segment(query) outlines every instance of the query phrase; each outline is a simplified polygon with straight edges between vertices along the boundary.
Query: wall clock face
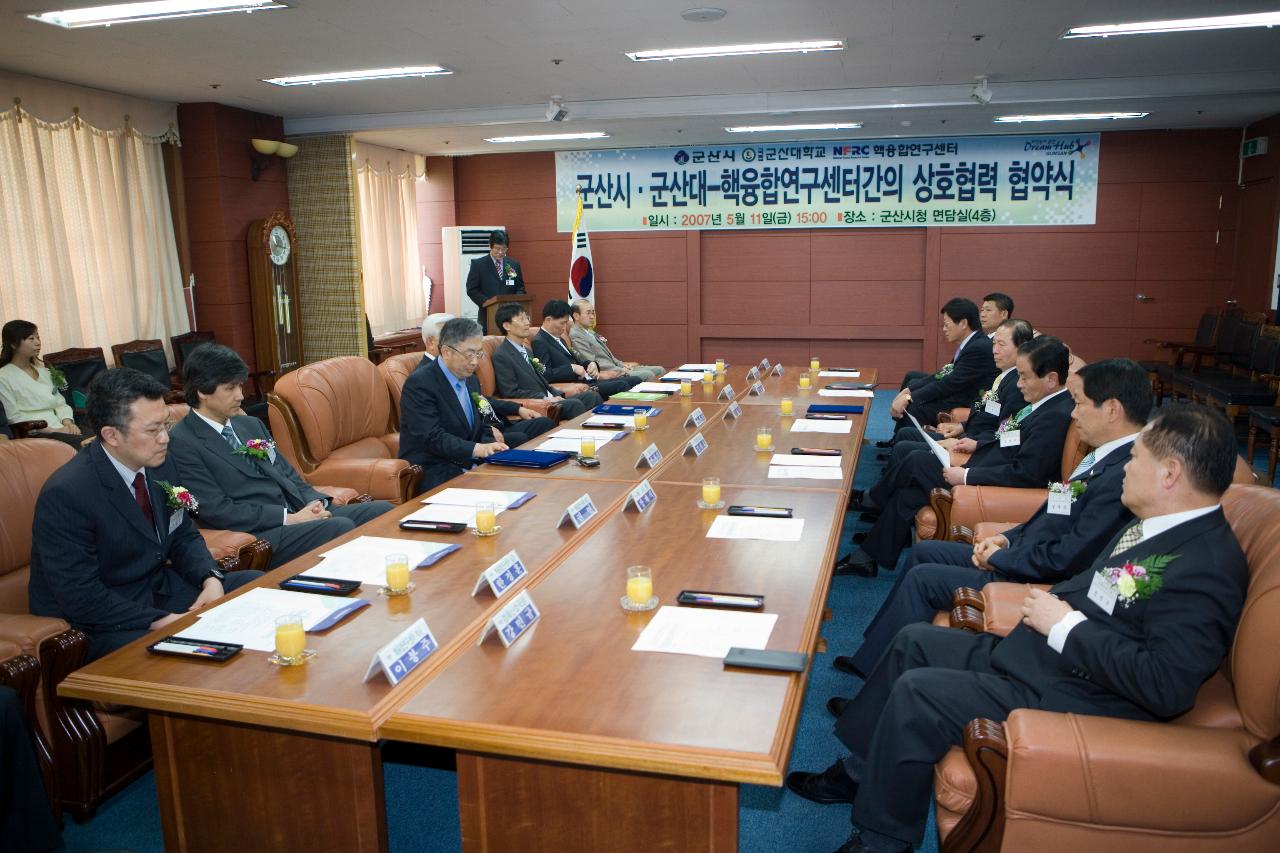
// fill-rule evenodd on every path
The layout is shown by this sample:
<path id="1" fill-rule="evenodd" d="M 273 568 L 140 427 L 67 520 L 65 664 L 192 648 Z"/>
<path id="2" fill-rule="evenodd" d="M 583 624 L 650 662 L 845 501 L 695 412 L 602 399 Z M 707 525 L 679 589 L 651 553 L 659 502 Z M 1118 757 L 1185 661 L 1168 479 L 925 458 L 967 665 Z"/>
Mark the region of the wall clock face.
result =
<path id="1" fill-rule="evenodd" d="M 278 266 L 284 264 L 290 258 L 291 246 L 288 234 L 284 227 L 277 225 L 271 229 L 268 240 L 271 261 Z"/>

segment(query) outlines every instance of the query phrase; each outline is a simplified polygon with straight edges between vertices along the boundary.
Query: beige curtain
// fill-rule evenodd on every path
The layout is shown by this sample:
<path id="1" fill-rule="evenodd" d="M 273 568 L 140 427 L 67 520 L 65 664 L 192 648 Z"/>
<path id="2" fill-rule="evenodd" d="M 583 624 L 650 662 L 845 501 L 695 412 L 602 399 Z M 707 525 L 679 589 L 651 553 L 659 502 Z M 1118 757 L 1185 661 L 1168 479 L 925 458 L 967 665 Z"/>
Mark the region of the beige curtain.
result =
<path id="1" fill-rule="evenodd" d="M 357 142 L 356 149 L 360 241 L 364 298 L 370 325 L 375 335 L 420 325 L 426 314 L 423 281 L 424 272 L 420 261 L 417 210 L 416 183 L 424 175 L 421 157 L 399 151 Z"/>
<path id="2" fill-rule="evenodd" d="M 175 136 L 147 137 L 126 126 L 109 131 L 91 126 L 77 116 L 59 123 L 45 122 L 18 108 L 0 114 L 0 282 L 0 319 L 26 319 L 39 325 L 45 352 L 76 346 L 102 346 L 109 357 L 109 345 L 141 338 L 167 338 L 190 330 L 182 295 L 182 284 L 165 179 L 161 143 L 176 140 Z"/>

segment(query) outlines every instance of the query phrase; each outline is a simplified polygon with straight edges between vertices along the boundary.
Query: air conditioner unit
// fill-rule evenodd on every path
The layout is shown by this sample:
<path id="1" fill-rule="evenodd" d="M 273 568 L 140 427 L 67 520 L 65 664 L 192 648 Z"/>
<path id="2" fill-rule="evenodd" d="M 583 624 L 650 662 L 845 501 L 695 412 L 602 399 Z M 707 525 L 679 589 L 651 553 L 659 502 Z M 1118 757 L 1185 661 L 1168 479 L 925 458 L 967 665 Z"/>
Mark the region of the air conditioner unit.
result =
<path id="1" fill-rule="evenodd" d="M 478 308 L 466 294 L 466 278 L 473 259 L 489 254 L 489 235 L 496 230 L 505 231 L 505 226 L 454 226 L 442 228 L 442 247 L 444 278 L 445 311 L 458 317 L 478 319 Z"/>

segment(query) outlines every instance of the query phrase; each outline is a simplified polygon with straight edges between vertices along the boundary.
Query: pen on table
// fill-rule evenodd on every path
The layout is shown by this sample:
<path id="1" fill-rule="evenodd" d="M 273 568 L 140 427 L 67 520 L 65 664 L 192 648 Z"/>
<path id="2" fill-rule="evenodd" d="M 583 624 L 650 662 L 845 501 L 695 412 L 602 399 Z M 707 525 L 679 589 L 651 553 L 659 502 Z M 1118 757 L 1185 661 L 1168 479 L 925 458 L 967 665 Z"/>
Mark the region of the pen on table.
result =
<path id="1" fill-rule="evenodd" d="M 781 507 L 744 507 L 738 508 L 740 513 L 746 515 L 768 515 L 770 516 L 783 514 L 792 512 L 791 508 Z"/>
<path id="2" fill-rule="evenodd" d="M 690 596 L 690 600 L 700 603 L 729 604 L 733 604 L 754 605 L 758 603 L 758 599 L 751 597 L 731 595 L 699 595 L 695 594 Z"/>
<path id="3" fill-rule="evenodd" d="M 285 582 L 290 585 L 294 585 L 318 588 L 333 589 L 339 589 L 341 585 L 336 583 L 330 583 L 315 581 L 291 579 Z"/>

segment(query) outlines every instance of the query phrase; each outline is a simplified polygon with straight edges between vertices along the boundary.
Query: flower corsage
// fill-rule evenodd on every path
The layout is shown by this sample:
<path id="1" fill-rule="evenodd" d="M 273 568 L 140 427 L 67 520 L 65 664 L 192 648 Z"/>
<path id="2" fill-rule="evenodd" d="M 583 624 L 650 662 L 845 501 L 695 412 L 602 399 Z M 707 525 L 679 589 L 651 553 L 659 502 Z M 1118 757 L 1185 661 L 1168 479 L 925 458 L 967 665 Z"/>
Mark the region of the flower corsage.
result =
<path id="1" fill-rule="evenodd" d="M 482 417 L 487 419 L 493 417 L 494 411 L 489 401 L 482 395 L 477 392 L 471 392 L 471 397 L 473 405 L 476 410 Z"/>
<path id="2" fill-rule="evenodd" d="M 509 263 L 505 265 L 504 272 L 504 277 L 508 279 L 515 279 L 517 274 L 515 268 Z"/>
<path id="3" fill-rule="evenodd" d="M 530 359 L 532 365 L 539 375 L 545 374 L 545 368 L 542 364 L 538 358 L 534 357 Z"/>
<path id="4" fill-rule="evenodd" d="M 1020 426 L 1020 418 L 1023 412 L 1019 412 L 1001 422 L 995 433 L 1000 434 L 1019 430 Z"/>
<path id="5" fill-rule="evenodd" d="M 1117 598 L 1126 608 L 1135 601 L 1148 599 L 1161 588 L 1164 567 L 1177 558 L 1177 555 L 1152 555 L 1135 562 L 1128 562 L 1118 567 L 1104 567 L 1098 571 L 1117 590 Z"/>
<path id="6" fill-rule="evenodd" d="M 270 460 L 276 448 L 274 441 L 262 439 L 251 439 L 236 449 L 236 453 L 253 458 L 263 460 Z"/>
<path id="7" fill-rule="evenodd" d="M 166 503 L 169 508 L 183 510 L 194 515 L 198 510 L 198 502 L 194 495 L 185 487 L 158 480 L 157 485 L 163 490 L 166 496 Z"/>
<path id="8" fill-rule="evenodd" d="M 68 382 L 62 370 L 55 365 L 46 366 L 47 368 L 52 385 L 58 392 L 65 392 L 68 387 Z"/>
<path id="9" fill-rule="evenodd" d="M 1068 495 L 1071 503 L 1076 502 L 1086 489 L 1088 485 L 1083 481 L 1077 480 L 1066 482 L 1052 482 L 1048 484 L 1048 491 L 1050 495 L 1059 494 L 1064 495 Z"/>
<path id="10" fill-rule="evenodd" d="M 933 377 L 935 379 L 941 379 L 947 376 L 953 371 L 954 367 L 953 363 L 948 363 L 935 373 Z"/>

